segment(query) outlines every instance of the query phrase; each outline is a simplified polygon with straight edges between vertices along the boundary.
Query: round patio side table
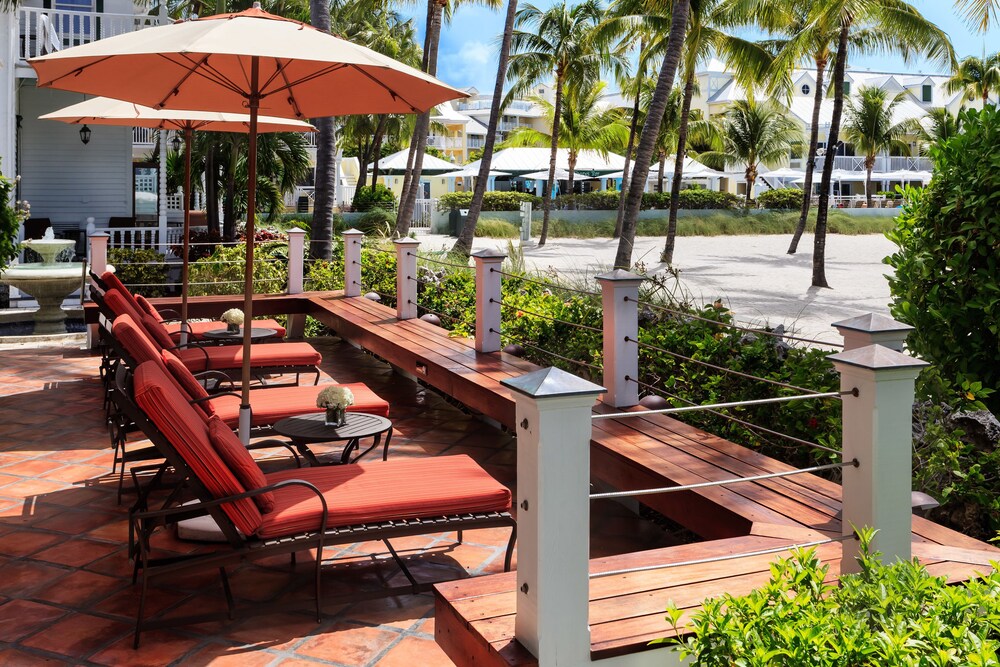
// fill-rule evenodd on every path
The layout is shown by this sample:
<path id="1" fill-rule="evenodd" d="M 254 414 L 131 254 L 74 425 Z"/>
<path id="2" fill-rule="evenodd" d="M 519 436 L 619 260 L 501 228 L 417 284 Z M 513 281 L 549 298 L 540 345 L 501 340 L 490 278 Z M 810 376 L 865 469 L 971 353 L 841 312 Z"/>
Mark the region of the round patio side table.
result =
<path id="1" fill-rule="evenodd" d="M 309 445 L 319 443 L 346 442 L 339 461 L 333 462 L 340 464 L 355 462 L 382 443 L 382 461 L 387 460 L 388 450 L 393 430 L 392 423 L 388 418 L 361 412 L 346 412 L 346 425 L 340 426 L 326 426 L 325 421 L 325 411 L 310 414 L 290 417 L 278 421 L 272 426 L 274 433 L 288 438 L 304 458 L 313 466 L 326 465 L 310 450 Z M 372 444 L 352 459 L 352 454 L 360 448 L 360 441 L 365 438 L 373 438 Z"/>
<path id="2" fill-rule="evenodd" d="M 217 329 L 209 330 L 202 333 L 202 337 L 208 341 L 212 341 L 221 344 L 226 344 L 242 342 L 244 335 L 244 327 L 235 332 L 230 331 L 225 327 Z M 275 337 L 278 332 L 276 329 L 263 327 L 251 327 L 251 342 L 257 342 L 269 339 Z"/>

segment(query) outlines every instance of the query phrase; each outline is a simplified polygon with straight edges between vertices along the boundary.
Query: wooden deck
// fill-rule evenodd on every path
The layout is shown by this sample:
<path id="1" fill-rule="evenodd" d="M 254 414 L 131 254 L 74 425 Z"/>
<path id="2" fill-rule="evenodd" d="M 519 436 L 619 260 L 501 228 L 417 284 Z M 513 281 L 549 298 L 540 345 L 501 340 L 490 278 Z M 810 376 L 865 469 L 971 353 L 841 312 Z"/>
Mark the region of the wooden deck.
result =
<path id="1" fill-rule="evenodd" d="M 598 572 L 652 564 L 675 563 L 783 547 L 841 535 L 841 487 L 811 474 L 792 477 L 645 497 L 643 502 L 699 535 L 705 542 L 592 560 L 591 571 Z M 476 411 L 511 428 L 514 423 L 514 399 L 500 381 L 538 368 L 531 363 L 502 353 L 478 354 L 469 341 L 450 337 L 444 329 L 418 320 L 397 321 L 394 310 L 362 298 L 346 298 L 336 291 L 271 298 L 262 305 L 261 314 L 284 312 L 309 313 L 351 341 Z M 647 415 L 635 418 L 595 421 L 591 446 L 593 476 L 620 490 L 687 484 L 789 470 L 789 466 L 664 415 Z M 775 555 L 762 555 L 593 579 L 590 586 L 591 656 L 596 659 L 647 650 L 649 641 L 672 634 L 663 612 L 669 599 L 689 615 L 698 609 L 703 599 L 726 592 L 745 593 L 766 584 Z M 459 664 L 492 665 L 533 665 L 534 657 L 514 640 L 515 572 L 452 582 L 436 586 L 435 628 L 438 641 Z M 932 572 L 958 582 L 988 569 L 991 560 L 1000 560 L 1000 550 L 921 518 L 913 517 L 913 552 Z M 830 566 L 830 578 L 839 577 L 841 545 L 834 543 L 819 547 L 818 556 Z M 211 298 L 216 310 L 225 299 Z M 594 411 L 608 411 L 599 403 Z"/>

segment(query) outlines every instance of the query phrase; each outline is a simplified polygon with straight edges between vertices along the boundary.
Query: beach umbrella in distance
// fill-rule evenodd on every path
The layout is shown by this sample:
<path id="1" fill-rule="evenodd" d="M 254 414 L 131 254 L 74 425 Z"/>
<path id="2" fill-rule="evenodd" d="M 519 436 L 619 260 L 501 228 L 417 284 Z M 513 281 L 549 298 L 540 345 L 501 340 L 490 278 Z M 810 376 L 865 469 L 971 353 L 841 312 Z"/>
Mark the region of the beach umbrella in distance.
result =
<path id="1" fill-rule="evenodd" d="M 37 74 L 37 88 L 55 88 L 131 101 L 158 109 L 206 110 L 249 114 L 247 250 L 244 308 L 248 321 L 252 316 L 252 279 L 258 119 L 260 114 L 299 119 L 354 114 L 423 112 L 444 101 L 465 97 L 466 93 L 445 84 L 431 76 L 371 50 L 330 35 L 306 24 L 269 14 L 256 3 L 250 10 L 177 22 L 99 40 L 28 60 Z M 244 442 L 248 442 L 250 426 L 250 326 L 244 329 L 240 433 Z"/>
<path id="2" fill-rule="evenodd" d="M 240 133 L 249 133 L 249 115 L 217 112 L 164 109 L 159 110 L 129 102 L 103 97 L 95 97 L 41 116 L 40 119 L 56 120 L 72 124 L 103 125 L 141 127 L 182 132 L 185 144 L 185 169 L 183 195 L 183 206 L 184 216 L 182 261 L 181 344 L 187 343 L 189 254 L 190 232 L 191 156 L 193 131 L 214 131 Z M 258 118 L 258 132 L 307 132 L 316 129 L 306 122 L 267 116 Z"/>

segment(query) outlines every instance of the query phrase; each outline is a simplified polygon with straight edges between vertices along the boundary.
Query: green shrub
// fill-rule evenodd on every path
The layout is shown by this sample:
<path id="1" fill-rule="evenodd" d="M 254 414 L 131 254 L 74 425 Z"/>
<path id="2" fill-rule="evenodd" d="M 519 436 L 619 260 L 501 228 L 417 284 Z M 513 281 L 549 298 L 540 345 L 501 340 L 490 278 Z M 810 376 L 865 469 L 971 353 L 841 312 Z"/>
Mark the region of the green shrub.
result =
<path id="1" fill-rule="evenodd" d="M 910 349 L 939 367 L 943 375 L 962 381 L 974 381 L 992 389 L 1000 387 L 1000 366 L 997 362 L 1000 339 L 1000 267 L 996 254 L 1000 243 L 1000 162 L 996 148 L 1000 143 L 1000 110 L 990 107 L 982 111 L 968 110 L 962 112 L 963 132 L 930 149 L 935 168 L 934 179 L 921 191 L 909 188 L 895 229 L 886 235 L 899 249 L 884 261 L 896 271 L 888 278 L 892 300 L 890 307 L 893 317 L 916 327 L 908 339 Z M 1000 393 L 986 403 L 995 412 L 1000 411 Z"/>
<path id="2" fill-rule="evenodd" d="M 739 207 L 742 201 L 740 197 L 727 192 L 714 191 L 700 188 L 698 189 L 682 189 L 679 194 L 679 208 L 686 209 L 733 209 Z M 669 206 L 669 194 L 668 199 Z"/>
<path id="3" fill-rule="evenodd" d="M 193 296 L 242 294 L 244 289 L 244 277 L 246 258 L 246 248 L 243 243 L 230 246 L 219 245 L 210 256 L 192 263 L 189 268 L 191 285 L 189 293 Z M 253 287 L 256 294 L 284 292 L 288 281 L 287 260 L 287 243 L 271 242 L 254 248 Z"/>
<path id="4" fill-rule="evenodd" d="M 28 216 L 22 213 L 21 206 L 13 205 L 11 200 L 16 187 L 16 180 L 5 177 L 0 173 L 0 268 L 6 267 L 7 263 L 16 257 L 18 253 L 18 246 L 17 239 L 21 220 Z"/>
<path id="5" fill-rule="evenodd" d="M 997 665 L 1000 654 L 1000 573 L 993 571 L 981 579 L 951 586 L 944 577 L 935 577 L 914 560 L 884 566 L 869 548 L 871 531 L 862 531 L 860 573 L 841 575 L 839 586 L 826 582 L 829 566 L 821 564 L 813 550 L 800 552 L 771 566 L 770 583 L 746 596 L 727 595 L 706 601 L 692 619 L 694 635 L 683 641 L 669 640 L 665 643 L 680 644 L 682 655 L 693 657 L 691 664 L 703 667 L 727 667 L 734 665 L 784 667 L 816 667 Z M 667 607 L 668 620 L 676 627 L 683 613 L 671 604 Z"/>
<path id="6" fill-rule="evenodd" d="M 757 199 L 758 206 L 762 208 L 776 210 L 800 210 L 803 202 L 803 191 L 797 188 L 785 188 L 771 190 L 761 193 Z"/>
<path id="7" fill-rule="evenodd" d="M 580 210 L 617 210 L 620 192 L 616 190 L 599 190 L 581 194 L 569 194 L 556 197 L 555 207 L 559 209 Z"/>
<path id="8" fill-rule="evenodd" d="M 519 211 L 521 203 L 527 201 L 531 202 L 535 208 L 541 206 L 541 199 L 533 194 L 510 191 L 488 191 L 484 193 L 482 211 Z M 471 204 L 473 193 L 468 191 L 443 194 L 438 200 L 437 209 L 442 212 L 451 210 L 453 208 L 468 208 Z"/>
<path id="9" fill-rule="evenodd" d="M 376 209 L 389 210 L 395 210 L 397 203 L 394 193 L 387 186 L 377 183 L 372 185 L 364 186 L 357 188 L 352 202 L 352 209 L 355 211 L 368 211 Z"/>
<path id="10" fill-rule="evenodd" d="M 134 293 L 141 294 L 146 297 L 154 297 L 165 296 L 169 290 L 164 286 L 168 279 L 168 268 L 166 264 L 164 255 L 152 249 L 110 248 L 108 252 L 108 262 L 115 267 L 117 277 Z"/>
<path id="11" fill-rule="evenodd" d="M 355 223 L 355 228 L 363 232 L 367 235 L 383 237 L 390 237 L 395 227 L 396 217 L 392 212 L 379 209 L 372 209 L 360 217 Z"/>
<path id="12" fill-rule="evenodd" d="M 483 238 L 518 238 L 520 232 L 519 227 L 506 220 L 487 218 L 480 218 L 477 223 L 476 230 L 476 236 Z"/>
<path id="13" fill-rule="evenodd" d="M 662 210 L 669 210 L 671 198 L 669 192 L 643 192 L 642 199 L 641 208 L 645 210 L 653 209 Z"/>

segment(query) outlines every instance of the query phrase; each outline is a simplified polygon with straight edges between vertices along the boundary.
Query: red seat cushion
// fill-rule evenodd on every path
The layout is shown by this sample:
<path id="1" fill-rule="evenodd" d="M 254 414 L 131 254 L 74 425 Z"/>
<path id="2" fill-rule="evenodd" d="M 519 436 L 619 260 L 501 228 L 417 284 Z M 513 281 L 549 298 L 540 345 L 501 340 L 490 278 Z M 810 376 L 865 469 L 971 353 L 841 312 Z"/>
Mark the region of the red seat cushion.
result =
<path id="1" fill-rule="evenodd" d="M 168 349 L 173 348 L 175 344 L 163 326 L 159 321 L 148 314 L 142 314 L 142 324 L 153 342 L 162 349 Z"/>
<path id="2" fill-rule="evenodd" d="M 142 295 L 134 295 L 134 298 L 139 310 L 144 313 L 149 315 L 154 318 L 160 323 L 164 319 L 156 308 Z"/>
<path id="3" fill-rule="evenodd" d="M 123 314 L 116 318 L 112 326 L 114 337 L 134 360 L 136 364 L 152 361 L 162 363 L 160 352 L 150 339 L 144 328 L 139 324 L 129 314 Z"/>
<path id="4" fill-rule="evenodd" d="M 161 366 L 154 362 L 145 362 L 136 369 L 133 378 L 134 397 L 136 402 L 183 460 L 193 475 L 215 499 L 242 493 L 246 490 L 211 444 L 207 422 L 188 402 Z M 261 525 L 261 515 L 255 503 L 248 498 L 223 504 L 222 509 L 237 528 L 245 535 L 253 535 Z"/>
<path id="5" fill-rule="evenodd" d="M 210 400 L 200 400 L 208 398 L 209 394 L 177 356 L 168 350 L 161 350 L 161 358 L 167 370 L 183 391 L 192 399 L 198 401 L 195 405 L 209 417 L 216 413 Z"/>
<path id="6" fill-rule="evenodd" d="M 225 324 L 218 321 L 197 321 L 193 322 L 189 321 L 188 324 L 190 335 L 196 340 L 202 340 L 205 332 L 225 328 Z M 261 327 L 274 329 L 278 332 L 275 337 L 267 340 L 277 341 L 280 338 L 284 338 L 286 332 L 285 328 L 276 321 L 271 319 L 253 320 L 252 326 L 255 328 Z M 179 322 L 169 322 L 163 324 L 174 341 L 179 341 L 180 336 L 181 326 Z"/>
<path id="7" fill-rule="evenodd" d="M 316 485 L 328 503 L 328 527 L 343 526 L 397 519 L 431 517 L 478 512 L 508 511 L 511 503 L 511 492 L 494 479 L 467 455 L 402 459 L 370 463 L 287 470 L 265 475 L 268 484 L 291 479 L 301 479 Z M 319 530 L 322 506 L 313 492 L 300 485 L 275 490 L 275 510 L 263 516 L 258 535 L 262 537 L 278 537 Z"/>
<path id="8" fill-rule="evenodd" d="M 239 438 L 232 430 L 216 417 L 211 417 L 208 423 L 210 440 L 216 452 L 248 492 L 266 486 L 267 482 L 261 469 Z M 273 510 L 275 503 L 273 492 L 268 491 L 251 498 L 262 513 L 267 513 Z"/>
<path id="9" fill-rule="evenodd" d="M 251 390 L 252 426 L 263 426 L 272 425 L 282 418 L 323 411 L 316 406 L 316 396 L 326 385 L 319 386 L 281 386 Z M 387 417 L 389 412 L 389 404 L 362 383 L 345 384 L 354 394 L 355 404 L 349 407 L 349 411 L 367 413 Z M 234 396 L 219 396 L 211 401 L 214 412 L 223 422 L 234 428 L 238 425 L 240 399 Z"/>
<path id="10" fill-rule="evenodd" d="M 264 345 L 256 345 L 251 348 L 251 366 L 255 368 L 293 366 L 318 366 L 322 359 L 320 353 L 307 343 L 277 343 Z M 223 346 L 178 350 L 177 355 L 192 372 L 198 372 L 206 370 L 229 370 L 242 368 L 242 345 Z"/>

